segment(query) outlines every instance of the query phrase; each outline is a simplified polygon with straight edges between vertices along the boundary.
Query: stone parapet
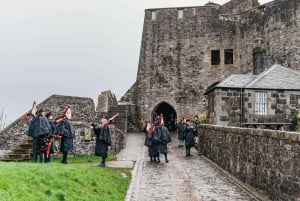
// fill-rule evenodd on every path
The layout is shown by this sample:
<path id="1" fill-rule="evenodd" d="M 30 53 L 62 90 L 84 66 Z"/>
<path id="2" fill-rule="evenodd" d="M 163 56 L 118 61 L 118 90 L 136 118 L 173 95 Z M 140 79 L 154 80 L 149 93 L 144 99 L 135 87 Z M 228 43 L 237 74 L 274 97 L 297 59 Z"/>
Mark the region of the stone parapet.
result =
<path id="1" fill-rule="evenodd" d="M 287 201 L 300 199 L 300 171 L 299 167 L 300 161 L 300 134 L 293 132 L 289 132 L 261 129 L 256 129 L 218 126 L 214 125 L 202 124 L 199 128 L 199 140 L 198 149 L 208 158 L 213 161 L 239 179 L 244 182 L 270 195 L 273 200 Z"/>

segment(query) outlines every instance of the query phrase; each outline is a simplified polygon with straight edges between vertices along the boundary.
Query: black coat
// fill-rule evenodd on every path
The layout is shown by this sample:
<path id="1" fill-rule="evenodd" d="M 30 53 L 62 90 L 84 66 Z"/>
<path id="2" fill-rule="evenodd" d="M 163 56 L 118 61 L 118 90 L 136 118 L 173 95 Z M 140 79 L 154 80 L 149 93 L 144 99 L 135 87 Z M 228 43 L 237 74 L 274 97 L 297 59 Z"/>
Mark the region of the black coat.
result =
<path id="1" fill-rule="evenodd" d="M 101 125 L 102 126 L 94 127 L 94 131 L 96 135 L 96 141 L 95 154 L 96 156 L 107 157 L 108 153 L 108 146 L 112 145 L 111 144 L 111 140 L 110 131 L 108 127 L 107 128 Z"/>
<path id="2" fill-rule="evenodd" d="M 157 126 L 155 128 L 152 140 L 153 143 L 159 151 L 159 152 L 163 154 L 167 153 L 167 144 L 171 142 L 171 137 L 169 132 L 167 128 L 163 126 Z"/>
<path id="3" fill-rule="evenodd" d="M 37 136 L 48 135 L 51 133 L 51 127 L 47 118 L 43 116 L 40 115 L 34 118 L 30 121 L 29 127 L 27 135 L 31 137 L 36 138 Z"/>
<path id="4" fill-rule="evenodd" d="M 73 140 L 75 137 L 75 131 L 73 127 L 70 123 L 68 119 L 66 119 L 66 118 L 59 122 L 56 128 L 57 134 L 58 134 L 62 135 L 61 144 L 61 150 L 62 152 L 66 151 L 70 151 L 73 150 Z"/>
<path id="5" fill-rule="evenodd" d="M 184 137 L 185 132 L 186 131 L 184 131 L 186 126 L 185 125 L 183 122 L 179 122 L 176 126 L 178 130 L 178 140 L 184 140 L 184 138 L 185 136 Z"/>
<path id="6" fill-rule="evenodd" d="M 185 146 L 188 147 L 194 147 L 195 145 L 194 131 L 193 130 L 191 127 L 187 126 L 185 130 Z"/>
<path id="7" fill-rule="evenodd" d="M 51 127 L 51 133 L 49 134 L 53 135 L 56 134 L 56 125 L 53 120 L 49 120 L 49 123 Z"/>

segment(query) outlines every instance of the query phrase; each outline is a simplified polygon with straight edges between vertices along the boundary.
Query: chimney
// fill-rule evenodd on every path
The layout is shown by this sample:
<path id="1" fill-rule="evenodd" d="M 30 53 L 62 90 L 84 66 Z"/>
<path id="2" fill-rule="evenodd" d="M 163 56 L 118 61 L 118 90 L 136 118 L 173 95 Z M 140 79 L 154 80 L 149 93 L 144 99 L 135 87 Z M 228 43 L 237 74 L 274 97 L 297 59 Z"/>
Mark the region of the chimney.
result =
<path id="1" fill-rule="evenodd" d="M 258 75 L 259 74 L 265 70 L 265 59 L 266 51 L 262 46 L 263 41 L 262 38 L 257 38 L 255 41 L 255 47 L 253 49 L 253 54 L 252 52 L 253 58 L 253 73 L 254 75 Z"/>

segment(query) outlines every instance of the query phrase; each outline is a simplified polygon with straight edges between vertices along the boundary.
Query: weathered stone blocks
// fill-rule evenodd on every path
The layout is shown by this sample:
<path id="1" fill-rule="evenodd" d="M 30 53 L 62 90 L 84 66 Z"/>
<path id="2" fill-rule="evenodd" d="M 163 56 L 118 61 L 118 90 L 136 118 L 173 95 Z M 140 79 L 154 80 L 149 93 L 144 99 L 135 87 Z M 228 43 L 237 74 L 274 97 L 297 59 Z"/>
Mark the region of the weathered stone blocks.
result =
<path id="1" fill-rule="evenodd" d="M 260 129 L 239 128 L 235 127 L 225 127 L 205 124 L 201 124 L 199 128 L 199 141 L 198 148 L 204 155 L 241 180 L 256 188 L 264 191 L 269 194 L 272 200 L 289 201 L 296 201 L 300 199 L 300 134 L 296 133 L 280 131 Z"/>

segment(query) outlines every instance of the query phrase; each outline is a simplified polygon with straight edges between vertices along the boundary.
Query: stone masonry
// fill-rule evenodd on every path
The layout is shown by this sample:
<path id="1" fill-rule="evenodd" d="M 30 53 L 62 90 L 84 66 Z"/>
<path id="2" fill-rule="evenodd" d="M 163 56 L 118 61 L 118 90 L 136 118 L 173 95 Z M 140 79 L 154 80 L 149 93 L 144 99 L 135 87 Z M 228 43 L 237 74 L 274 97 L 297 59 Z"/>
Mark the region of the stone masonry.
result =
<path id="1" fill-rule="evenodd" d="M 120 100 L 137 106 L 136 120 L 143 118 L 149 119 L 160 103 L 164 102 L 170 105 L 176 112 L 178 119 L 185 115 L 191 116 L 202 113 L 206 110 L 206 99 L 203 94 L 208 86 L 227 77 L 232 74 L 251 74 L 253 70 L 252 54 L 256 39 L 260 38 L 265 42 L 261 45 L 266 50 L 265 65 L 270 66 L 275 63 L 300 71 L 300 49 L 298 48 L 300 32 L 299 26 L 300 22 L 300 2 L 292 0 L 278 0 L 259 6 L 258 1 L 248 0 L 241 1 L 233 0 L 223 5 L 209 4 L 197 7 L 164 8 L 150 9 L 145 10 L 144 25 L 140 53 L 139 64 L 136 82 Z M 217 63 L 211 62 L 215 56 Z M 230 58 L 228 62 L 228 51 Z"/>
<path id="2" fill-rule="evenodd" d="M 39 104 L 38 103 L 38 107 L 53 112 L 54 117 L 60 115 L 63 110 L 64 106 L 68 105 L 71 106 L 72 112 L 72 119 L 71 124 L 74 126 L 75 130 L 74 148 L 71 154 L 78 155 L 90 154 L 94 154 L 95 148 L 95 138 L 94 133 L 91 128 L 91 123 L 95 123 L 99 122 L 99 117 L 95 110 L 95 104 L 91 98 L 80 97 L 66 96 L 56 95 L 52 95 Z M 0 134 L 0 156 L 8 153 L 15 148 L 22 144 L 26 142 L 28 138 L 27 134 L 28 126 L 23 120 L 23 116 L 18 119 L 5 128 Z M 126 138 L 126 132 L 117 129 L 114 125 L 110 126 L 112 139 L 112 145 L 110 151 L 114 153 L 118 153 L 124 146 Z M 86 134 L 90 134 L 89 138 Z"/>
<path id="3" fill-rule="evenodd" d="M 296 201 L 300 199 L 300 156 L 300 148 L 299 144 L 300 134 L 287 132 L 261 129 L 255 129 L 217 126 L 215 125 L 202 124 L 199 128 L 199 141 L 198 148 L 205 156 L 242 181 L 250 185 L 267 193 L 273 200 L 284 201 Z"/>

